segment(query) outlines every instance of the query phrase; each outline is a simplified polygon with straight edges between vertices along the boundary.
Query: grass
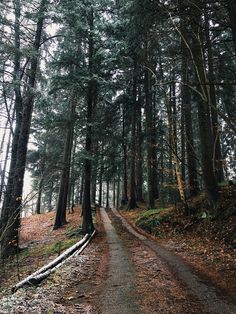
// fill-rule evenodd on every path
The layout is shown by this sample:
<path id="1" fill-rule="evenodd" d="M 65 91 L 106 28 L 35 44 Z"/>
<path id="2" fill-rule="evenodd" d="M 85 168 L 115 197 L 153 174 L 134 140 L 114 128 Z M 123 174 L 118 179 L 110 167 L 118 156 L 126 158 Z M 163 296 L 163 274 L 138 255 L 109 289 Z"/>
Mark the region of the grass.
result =
<path id="1" fill-rule="evenodd" d="M 50 244 L 45 244 L 31 248 L 32 249 L 27 248 L 20 252 L 19 257 L 19 261 L 21 262 L 27 258 L 32 257 L 37 257 L 39 258 L 44 256 L 48 256 L 56 254 L 60 255 L 62 252 L 80 240 L 81 237 L 77 236 L 72 238 L 67 239 Z"/>

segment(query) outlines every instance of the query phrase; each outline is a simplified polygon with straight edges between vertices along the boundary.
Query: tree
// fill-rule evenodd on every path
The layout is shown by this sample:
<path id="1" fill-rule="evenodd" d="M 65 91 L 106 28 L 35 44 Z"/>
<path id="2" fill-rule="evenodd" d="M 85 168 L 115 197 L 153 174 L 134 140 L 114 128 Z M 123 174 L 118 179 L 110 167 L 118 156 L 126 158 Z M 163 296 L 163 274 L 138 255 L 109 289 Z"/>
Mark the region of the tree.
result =
<path id="1" fill-rule="evenodd" d="M 91 171 L 92 167 L 91 162 L 89 156 L 92 152 L 92 125 L 93 111 L 95 107 L 96 103 L 97 87 L 97 81 L 93 78 L 94 72 L 94 40 L 93 36 L 94 26 L 94 14 L 93 7 L 90 7 L 88 14 L 89 36 L 88 41 L 88 62 L 89 80 L 87 88 L 87 109 L 86 130 L 85 149 L 87 156 L 84 162 L 84 169 L 85 177 L 83 198 L 82 209 L 83 215 L 83 219 L 82 230 L 85 235 L 87 233 L 91 234 L 94 229 L 92 217 L 91 198 L 90 192 L 91 180 Z"/>
<path id="2" fill-rule="evenodd" d="M 72 91 L 72 96 L 70 102 L 70 114 L 68 124 L 65 141 L 64 147 L 63 160 L 63 166 L 61 176 L 59 193 L 57 207 L 57 211 L 54 225 L 54 229 L 60 228 L 62 226 L 67 223 L 66 220 L 66 216 L 67 200 L 69 188 L 70 169 L 71 161 L 71 157 L 73 142 L 74 132 L 75 116 L 76 108 L 75 91 Z"/>
<path id="3" fill-rule="evenodd" d="M 48 1 L 46 0 L 41 0 L 38 12 L 38 18 L 33 45 L 33 54 L 29 60 L 28 87 L 25 91 L 25 95 L 22 99 L 22 119 L 20 125 L 19 137 L 17 141 L 15 140 L 17 147 L 17 152 L 16 156 L 13 156 L 13 163 L 16 165 L 11 167 L 14 171 L 14 177 L 9 177 L 12 182 L 12 193 L 10 197 L 8 190 L 7 192 L 4 201 L 3 211 L 2 209 L 3 219 L 2 228 L 4 235 L 1 241 L 1 256 L 8 254 L 18 248 L 20 219 L 20 211 L 22 203 L 22 194 L 26 160 L 27 149 L 34 101 L 34 90 L 36 82 L 36 78 L 38 65 L 38 55 L 41 41 L 45 15 L 47 9 Z M 21 97 L 18 101 L 21 102 Z M 17 16 L 16 21 L 19 20 Z"/>
<path id="4" fill-rule="evenodd" d="M 133 78 L 132 99 L 132 108 L 131 129 L 131 147 L 130 151 L 131 155 L 131 161 L 130 182 L 130 196 L 128 206 L 129 209 L 133 209 L 137 207 L 136 200 L 136 196 L 135 189 L 136 191 L 135 182 L 135 165 L 136 145 L 136 125 L 137 95 L 137 64 L 136 60 L 134 60 L 133 73 Z"/>

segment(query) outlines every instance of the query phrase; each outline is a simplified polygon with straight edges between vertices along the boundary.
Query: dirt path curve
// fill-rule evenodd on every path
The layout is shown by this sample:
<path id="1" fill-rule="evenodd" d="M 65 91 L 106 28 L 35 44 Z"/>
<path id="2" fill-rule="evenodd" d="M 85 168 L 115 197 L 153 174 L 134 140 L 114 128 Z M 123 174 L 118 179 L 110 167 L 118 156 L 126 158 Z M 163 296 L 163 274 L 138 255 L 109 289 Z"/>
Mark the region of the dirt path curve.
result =
<path id="1" fill-rule="evenodd" d="M 167 264 L 173 275 L 181 281 L 192 296 L 196 298 L 201 305 L 201 313 L 227 314 L 236 313 L 236 305 L 230 299 L 225 296 L 223 296 L 221 291 L 218 291 L 216 287 L 212 286 L 211 283 L 207 282 L 195 274 L 193 272 L 182 260 L 173 253 L 167 250 L 160 246 L 154 241 L 142 235 L 135 231 L 119 213 L 116 209 L 112 209 L 112 213 L 118 218 L 124 227 L 141 242 L 148 247 L 157 254 L 159 258 Z"/>
<path id="2" fill-rule="evenodd" d="M 112 225 L 110 220 L 105 210 L 101 209 L 101 216 L 104 226 L 106 233 L 109 246 L 109 264 L 108 277 L 104 291 L 101 296 L 102 302 L 101 308 L 103 314 L 112 314 L 139 313 L 138 307 L 135 302 L 134 285 L 134 268 L 132 264 L 129 259 L 127 249 L 123 244 L 120 238 L 117 234 L 115 229 Z"/>

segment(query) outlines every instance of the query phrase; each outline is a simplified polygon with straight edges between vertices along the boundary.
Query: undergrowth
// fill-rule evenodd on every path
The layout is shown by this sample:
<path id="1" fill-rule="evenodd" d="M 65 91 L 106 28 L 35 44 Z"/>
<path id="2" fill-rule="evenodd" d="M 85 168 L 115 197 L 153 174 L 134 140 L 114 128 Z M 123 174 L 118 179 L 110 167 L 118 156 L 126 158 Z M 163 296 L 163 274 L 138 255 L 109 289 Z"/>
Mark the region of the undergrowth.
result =
<path id="1" fill-rule="evenodd" d="M 166 222 L 169 221 L 170 217 L 169 217 L 168 213 L 165 213 L 165 208 L 159 208 L 157 209 L 149 209 L 142 212 L 136 220 L 135 223 L 137 226 L 150 233 L 156 233 L 156 229 L 162 222 Z"/>

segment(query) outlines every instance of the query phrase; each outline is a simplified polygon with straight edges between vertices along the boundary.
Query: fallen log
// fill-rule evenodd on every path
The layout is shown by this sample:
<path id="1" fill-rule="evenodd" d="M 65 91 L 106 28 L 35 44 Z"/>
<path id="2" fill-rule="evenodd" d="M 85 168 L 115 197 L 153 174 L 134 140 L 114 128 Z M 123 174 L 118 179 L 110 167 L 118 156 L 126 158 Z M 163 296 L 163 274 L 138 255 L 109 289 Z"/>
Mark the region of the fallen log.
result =
<path id="1" fill-rule="evenodd" d="M 68 258 L 81 253 L 91 240 L 95 234 L 96 233 L 95 229 L 92 235 L 86 234 L 83 239 L 78 242 L 69 248 L 59 256 L 48 264 L 44 266 L 35 272 L 24 279 L 14 286 L 12 288 L 12 293 L 16 292 L 17 290 L 27 284 L 36 285 L 40 283 L 41 281 L 47 277 L 64 263 Z"/>

